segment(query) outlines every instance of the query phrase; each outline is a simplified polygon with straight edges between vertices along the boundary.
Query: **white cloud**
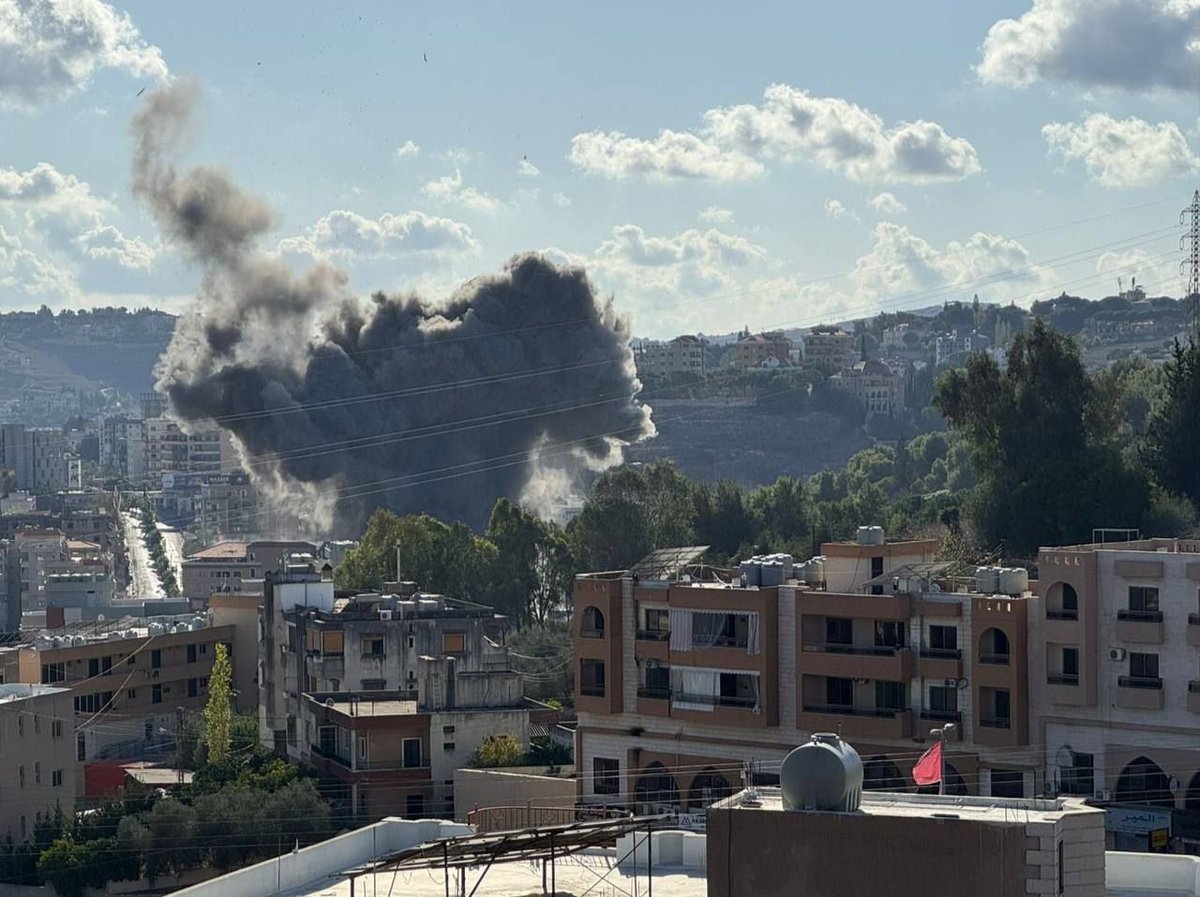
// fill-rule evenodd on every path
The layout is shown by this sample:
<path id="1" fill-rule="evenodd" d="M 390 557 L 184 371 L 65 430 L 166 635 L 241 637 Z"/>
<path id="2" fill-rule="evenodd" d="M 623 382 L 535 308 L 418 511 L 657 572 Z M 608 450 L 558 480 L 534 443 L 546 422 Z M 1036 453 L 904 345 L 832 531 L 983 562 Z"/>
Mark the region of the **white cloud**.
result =
<path id="1" fill-rule="evenodd" d="M 570 197 L 564 193 L 560 192 L 554 193 L 552 198 L 555 204 L 562 208 L 568 208 L 572 206 L 572 201 Z"/>
<path id="2" fill-rule="evenodd" d="M 698 220 L 703 223 L 714 224 L 728 224 L 733 222 L 735 217 L 732 210 L 710 205 L 700 210 L 697 216 Z"/>
<path id="3" fill-rule="evenodd" d="M 468 225 L 444 217 L 430 216 L 418 211 L 410 211 L 398 214 L 386 213 L 373 220 L 347 210 L 333 210 L 321 218 L 301 236 L 286 238 L 279 243 L 281 252 L 306 254 L 316 257 L 387 257 L 410 253 L 454 253 L 476 250 L 478 245 Z"/>
<path id="4" fill-rule="evenodd" d="M 845 99 L 816 97 L 803 90 L 784 84 L 772 84 L 766 89 L 762 103 L 708 109 L 698 133 L 663 130 L 655 139 L 639 139 L 616 132 L 588 132 L 574 136 L 569 159 L 579 168 L 617 179 L 636 177 L 665 180 L 688 177 L 729 181 L 750 178 L 763 172 L 764 161 L 809 161 L 859 182 L 926 183 L 966 178 L 981 171 L 976 150 L 966 139 L 949 136 L 938 123 L 920 120 L 887 126 L 879 116 Z"/>
<path id="5" fill-rule="evenodd" d="M 834 220 L 846 216 L 847 210 L 844 204 L 840 201 L 834 198 L 827 198 L 824 203 L 824 210 L 826 215 Z"/>
<path id="6" fill-rule="evenodd" d="M 59 297 L 68 298 L 77 294 L 78 289 L 71 275 L 51 262 L 25 247 L 17 236 L 8 233 L 4 228 L 0 226 L 0 295 L 6 293 L 27 297 Z"/>
<path id="7" fill-rule="evenodd" d="M 410 139 L 396 149 L 396 157 L 399 159 L 418 156 L 421 150 L 421 146 Z"/>
<path id="8" fill-rule="evenodd" d="M 1172 122 L 1151 123 L 1132 117 L 1122 120 L 1115 119 L 1106 114 L 1099 113 L 1086 116 L 1080 123 L 1049 123 L 1041 129 L 1051 152 L 1067 160 L 1082 160 L 1091 179 L 1105 187 L 1122 188 L 1150 186 L 1168 178 L 1194 173 L 1200 166 L 1200 160 L 1193 153 L 1178 126 Z"/>
<path id="9" fill-rule="evenodd" d="M 657 181 L 666 181 L 684 178 L 726 181 L 744 180 L 762 174 L 763 164 L 740 153 L 723 149 L 691 133 L 662 130 L 656 138 L 647 140 L 626 136 L 618 131 L 579 133 L 572 139 L 569 160 L 579 169 L 617 180 L 636 178 Z"/>
<path id="10" fill-rule="evenodd" d="M 441 154 L 443 159 L 459 167 L 466 165 L 478 158 L 480 154 L 474 152 L 464 147 L 459 146 L 455 146 L 447 149 Z"/>
<path id="11" fill-rule="evenodd" d="M 49 0 L 0 0 L 0 105 L 12 108 L 31 108 L 60 99 L 87 86 L 96 70 L 108 68 L 121 70 L 134 77 L 162 81 L 168 77 L 168 71 L 160 49 L 145 42 L 131 19 L 100 0 L 71 0 L 64 2 Z"/>
<path id="12" fill-rule="evenodd" d="M 540 176 L 541 172 L 537 167 L 526 158 L 523 158 L 518 165 L 518 173 L 523 176 L 530 177 L 536 177 Z"/>
<path id="13" fill-rule="evenodd" d="M 871 207 L 882 215 L 893 215 L 900 214 L 907 211 L 907 207 L 892 193 L 886 191 L 874 196 L 870 202 Z"/>
<path id="14" fill-rule="evenodd" d="M 461 171 L 456 169 L 454 173 L 429 182 L 422 187 L 422 193 L 439 202 L 456 204 L 475 211 L 492 212 L 498 209 L 501 203 L 489 195 L 470 187 L 464 186 Z"/>
<path id="15" fill-rule="evenodd" d="M 602 259 L 618 259 L 631 264 L 646 267 L 659 267 L 698 261 L 713 265 L 740 266 L 766 259 L 766 250 L 741 237 L 726 234 L 713 228 L 706 231 L 690 229 L 669 237 L 648 236 L 640 226 L 625 224 L 613 228 L 611 238 L 602 243 L 595 255 Z"/>
<path id="16" fill-rule="evenodd" d="M 84 259 L 113 261 L 125 269 L 147 270 L 153 266 L 158 251 L 137 237 L 129 238 L 106 219 L 116 211 L 111 203 L 93 193 L 89 184 L 72 175 L 60 172 L 50 163 L 40 163 L 27 171 L 0 168 L 0 210 L 23 218 L 25 234 L 34 236 L 56 250 L 71 250 Z"/>
<path id="17" fill-rule="evenodd" d="M 1101 282 L 1096 291 L 1100 294 L 1115 295 L 1118 288 L 1117 277 L 1122 278 L 1128 290 L 1134 277 L 1150 296 L 1178 293 L 1180 285 L 1178 261 L 1152 254 L 1140 248 L 1131 249 L 1105 252 L 1097 260 L 1095 270 L 1098 275 L 1107 275 L 1107 280 Z"/>
<path id="18" fill-rule="evenodd" d="M 1165 89 L 1193 92 L 1200 81 L 1200 56 L 1196 53 L 1200 36 L 1200 5 L 1194 0 L 1034 0 L 1030 9 L 1016 19 L 1002 19 L 991 26 L 984 40 L 978 74 L 985 82 L 1009 86 L 1026 86 L 1040 80 L 1064 81 L 1083 85 L 1138 91 Z"/>

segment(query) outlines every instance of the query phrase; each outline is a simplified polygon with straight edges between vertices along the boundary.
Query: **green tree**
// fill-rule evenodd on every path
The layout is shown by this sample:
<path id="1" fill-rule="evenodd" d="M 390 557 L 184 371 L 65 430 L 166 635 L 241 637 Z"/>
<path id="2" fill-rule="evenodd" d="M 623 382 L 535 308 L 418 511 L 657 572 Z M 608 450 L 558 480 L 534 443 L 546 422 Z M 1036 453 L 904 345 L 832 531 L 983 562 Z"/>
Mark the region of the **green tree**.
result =
<path id="1" fill-rule="evenodd" d="M 223 643 L 218 643 L 209 682 L 209 696 L 205 709 L 205 742 L 207 750 L 207 760 L 211 763 L 220 763 L 229 755 L 231 743 L 232 701 L 232 671 L 227 649 Z"/>
<path id="2" fill-rule="evenodd" d="M 492 768 L 514 766 L 521 762 L 524 752 L 520 743 L 514 736 L 506 734 L 486 736 L 483 741 L 473 754 L 471 760 L 471 766 L 478 768 Z"/>
<path id="3" fill-rule="evenodd" d="M 1197 443 L 1200 438 L 1200 349 L 1194 342 L 1184 346 L 1176 342 L 1172 356 L 1163 366 L 1164 391 L 1148 419 L 1142 456 L 1165 489 L 1187 497 L 1195 505 L 1200 503 L 1200 466 L 1197 462 Z"/>
<path id="4" fill-rule="evenodd" d="M 1151 491 L 1144 475 L 1123 461 L 1113 431 L 1113 422 L 1085 370 L 1076 343 L 1039 320 L 1013 340 L 1003 373 L 990 356 L 974 355 L 965 367 L 948 372 L 939 382 L 934 402 L 967 445 L 980 480 L 971 508 L 985 544 L 1003 544 L 1010 554 L 1032 555 L 1040 545 L 1054 545 L 1089 540 L 1093 526 L 1138 526 L 1147 508 Z"/>
<path id="5" fill-rule="evenodd" d="M 538 547 L 544 536 L 545 526 L 537 516 L 505 498 L 500 498 L 493 507 L 485 537 L 497 547 L 497 559 L 494 569 L 494 594 L 496 608 L 522 624 L 530 619 L 530 601 L 536 587 L 536 564 Z"/>

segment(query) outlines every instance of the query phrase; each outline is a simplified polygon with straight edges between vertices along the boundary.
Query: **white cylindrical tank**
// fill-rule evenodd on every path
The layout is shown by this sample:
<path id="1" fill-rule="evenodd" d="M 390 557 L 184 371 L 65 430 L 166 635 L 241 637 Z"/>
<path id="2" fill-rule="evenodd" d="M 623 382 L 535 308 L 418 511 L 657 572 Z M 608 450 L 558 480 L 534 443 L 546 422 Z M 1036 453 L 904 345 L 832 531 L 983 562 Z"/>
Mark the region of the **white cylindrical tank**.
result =
<path id="1" fill-rule="evenodd" d="M 1024 568 L 1004 568 L 1000 570 L 998 590 L 1001 594 L 1012 595 L 1021 595 L 1028 589 L 1028 571 Z"/>
<path id="2" fill-rule="evenodd" d="M 856 750 L 835 734 L 814 733 L 809 742 L 796 748 L 787 755 L 780 768 L 780 786 L 785 809 L 837 812 L 853 812 L 860 807 L 863 779 L 863 764 Z"/>
<path id="3" fill-rule="evenodd" d="M 989 594 L 995 593 L 999 587 L 999 568 L 987 566 L 977 568 L 975 576 L 975 583 L 976 591 L 980 593 Z"/>
<path id="4" fill-rule="evenodd" d="M 872 544 L 871 540 L 872 536 L 871 531 L 872 528 L 868 526 L 859 526 L 857 529 L 857 544 L 862 545 L 868 545 Z"/>
<path id="5" fill-rule="evenodd" d="M 885 534 L 884 529 L 880 526 L 871 526 L 869 529 L 869 536 L 870 540 L 867 544 L 874 545 L 881 545 L 885 544 Z"/>
<path id="6" fill-rule="evenodd" d="M 741 577 L 745 579 L 747 587 L 758 587 L 761 583 L 761 566 L 753 559 L 741 562 L 739 566 L 739 570 Z"/>
<path id="7" fill-rule="evenodd" d="M 761 567 L 761 574 L 760 585 L 763 587 L 772 587 L 782 585 L 785 580 L 784 573 L 784 565 L 780 562 L 775 560 L 771 560 L 763 563 Z"/>

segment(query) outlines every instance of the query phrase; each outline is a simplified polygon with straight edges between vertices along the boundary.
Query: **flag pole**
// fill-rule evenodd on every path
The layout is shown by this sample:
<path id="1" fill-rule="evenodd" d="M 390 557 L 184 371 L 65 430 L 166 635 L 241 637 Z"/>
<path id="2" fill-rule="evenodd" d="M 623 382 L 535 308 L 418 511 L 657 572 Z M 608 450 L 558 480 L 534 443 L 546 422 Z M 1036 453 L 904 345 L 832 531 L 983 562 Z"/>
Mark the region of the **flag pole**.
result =
<path id="1" fill-rule="evenodd" d="M 946 723 L 938 729 L 931 730 L 930 735 L 941 742 L 941 749 L 939 753 L 939 761 L 940 765 L 939 774 L 939 784 L 938 793 L 941 797 L 946 794 L 946 746 L 948 735 L 955 730 L 956 726 L 954 723 Z"/>

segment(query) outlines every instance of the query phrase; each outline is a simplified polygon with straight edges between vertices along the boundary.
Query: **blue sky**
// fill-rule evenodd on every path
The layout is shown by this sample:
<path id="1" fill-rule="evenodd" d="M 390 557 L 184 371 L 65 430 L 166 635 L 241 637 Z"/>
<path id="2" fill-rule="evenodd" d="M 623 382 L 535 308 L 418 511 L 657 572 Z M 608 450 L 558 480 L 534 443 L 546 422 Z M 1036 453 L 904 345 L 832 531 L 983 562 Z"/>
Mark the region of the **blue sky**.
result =
<path id="1" fill-rule="evenodd" d="M 1200 3 L 1193 0 L 1016 0 L 1012 2 L 648 4 L 469 4 L 256 4 L 0 0 L 0 307 L 115 305 L 184 308 L 198 281 L 129 192 L 129 119 L 142 104 L 137 92 L 176 77 L 196 78 L 204 96 L 190 160 L 229 168 L 243 187 L 268 199 L 279 217 L 269 248 L 300 268 L 320 258 L 346 268 L 356 291 L 415 290 L 435 300 L 471 276 L 498 271 L 514 253 L 533 249 L 586 268 L 643 335 L 802 325 L 959 298 L 1023 303 L 1065 290 L 1097 297 L 1115 291 L 1117 276 L 1137 276 L 1154 293 L 1178 293 L 1178 213 L 1200 181 L 1198 118 Z"/>

